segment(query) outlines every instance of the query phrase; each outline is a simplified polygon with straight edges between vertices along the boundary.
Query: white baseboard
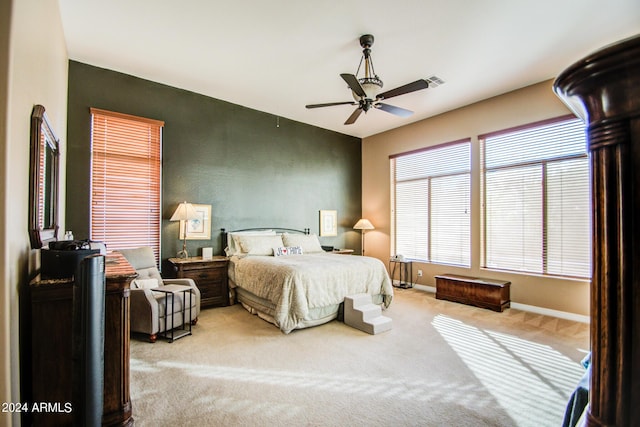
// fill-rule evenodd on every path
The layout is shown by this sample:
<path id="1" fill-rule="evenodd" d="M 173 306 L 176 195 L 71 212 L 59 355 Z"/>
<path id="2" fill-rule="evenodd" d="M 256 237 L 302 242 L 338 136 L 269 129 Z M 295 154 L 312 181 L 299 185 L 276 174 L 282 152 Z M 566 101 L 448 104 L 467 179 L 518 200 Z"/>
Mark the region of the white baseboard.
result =
<path id="1" fill-rule="evenodd" d="M 511 302 L 511 308 L 535 313 L 564 319 L 589 324 L 590 322 L 590 317 L 573 313 L 550 309 L 529 305 L 519 303 Z"/>
<path id="2" fill-rule="evenodd" d="M 417 284 L 413 284 L 413 287 L 416 289 L 421 290 L 432 293 L 436 294 L 436 287 L 424 285 Z"/>
<path id="3" fill-rule="evenodd" d="M 411 288 L 415 288 L 415 289 L 432 293 L 436 294 L 436 287 L 424 285 L 419 284 L 411 283 Z M 394 280 L 393 279 L 392 284 L 397 287 L 399 283 L 399 281 L 398 280 Z"/>
<path id="4" fill-rule="evenodd" d="M 534 313 L 568 320 L 590 324 L 590 317 L 573 313 L 556 310 L 519 303 L 511 302 L 510 307 L 515 309 Z M 432 286 L 421 285 L 419 284 L 415 284 L 412 286 L 416 289 L 432 293 L 436 293 L 436 288 Z"/>

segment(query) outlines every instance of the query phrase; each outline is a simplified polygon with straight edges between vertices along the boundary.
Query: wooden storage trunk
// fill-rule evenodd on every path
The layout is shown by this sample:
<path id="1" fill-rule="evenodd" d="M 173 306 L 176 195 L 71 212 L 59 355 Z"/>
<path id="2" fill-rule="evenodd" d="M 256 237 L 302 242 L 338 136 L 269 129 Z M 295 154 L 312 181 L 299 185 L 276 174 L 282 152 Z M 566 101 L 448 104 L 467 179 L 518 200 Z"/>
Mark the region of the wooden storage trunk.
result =
<path id="1" fill-rule="evenodd" d="M 501 312 L 510 306 L 510 282 L 504 281 L 463 276 L 448 274 L 436 276 L 436 298 L 446 300 L 472 305 Z"/>

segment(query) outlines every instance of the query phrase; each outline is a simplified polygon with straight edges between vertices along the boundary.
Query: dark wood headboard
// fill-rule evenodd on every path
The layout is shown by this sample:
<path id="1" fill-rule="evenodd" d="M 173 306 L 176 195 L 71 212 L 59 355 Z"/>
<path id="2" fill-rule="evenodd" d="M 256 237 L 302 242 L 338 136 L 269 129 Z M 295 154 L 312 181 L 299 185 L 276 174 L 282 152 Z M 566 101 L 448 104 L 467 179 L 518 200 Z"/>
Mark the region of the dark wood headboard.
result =
<path id="1" fill-rule="evenodd" d="M 241 232 L 254 231 L 269 230 L 273 230 L 277 233 L 288 232 L 310 235 L 310 228 L 306 228 L 302 230 L 288 228 L 276 227 L 259 227 L 257 228 L 250 228 L 228 231 L 222 227 L 221 231 L 222 241 L 221 253 L 224 254 L 228 243 L 228 233 Z"/>

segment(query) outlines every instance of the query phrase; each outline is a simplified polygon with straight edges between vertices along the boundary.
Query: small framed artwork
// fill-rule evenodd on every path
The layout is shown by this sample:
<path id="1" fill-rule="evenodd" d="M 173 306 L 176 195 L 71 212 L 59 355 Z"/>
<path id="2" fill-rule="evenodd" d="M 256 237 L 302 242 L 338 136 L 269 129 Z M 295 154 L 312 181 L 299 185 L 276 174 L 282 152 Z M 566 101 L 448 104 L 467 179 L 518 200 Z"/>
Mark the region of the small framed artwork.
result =
<path id="1" fill-rule="evenodd" d="M 186 221 L 186 240 L 210 240 L 211 236 L 211 205 L 197 204 L 193 204 L 193 206 L 198 215 L 198 218 Z M 184 230 L 181 230 L 179 239 L 185 239 Z"/>
<path id="2" fill-rule="evenodd" d="M 337 210 L 320 210 L 320 236 L 337 236 Z"/>

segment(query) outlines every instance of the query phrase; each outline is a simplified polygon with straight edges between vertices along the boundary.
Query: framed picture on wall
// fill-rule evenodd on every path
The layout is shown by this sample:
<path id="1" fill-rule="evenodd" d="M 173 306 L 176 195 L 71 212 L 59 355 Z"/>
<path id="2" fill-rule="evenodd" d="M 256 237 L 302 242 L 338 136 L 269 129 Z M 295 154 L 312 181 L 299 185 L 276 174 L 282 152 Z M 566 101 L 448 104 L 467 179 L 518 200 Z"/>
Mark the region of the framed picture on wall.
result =
<path id="1" fill-rule="evenodd" d="M 337 210 L 320 210 L 320 236 L 337 236 Z"/>
<path id="2" fill-rule="evenodd" d="M 198 215 L 198 218 L 186 221 L 186 240 L 210 240 L 211 236 L 211 205 L 197 204 L 193 204 L 193 206 Z M 179 239 L 184 239 L 184 232 L 181 228 Z"/>

